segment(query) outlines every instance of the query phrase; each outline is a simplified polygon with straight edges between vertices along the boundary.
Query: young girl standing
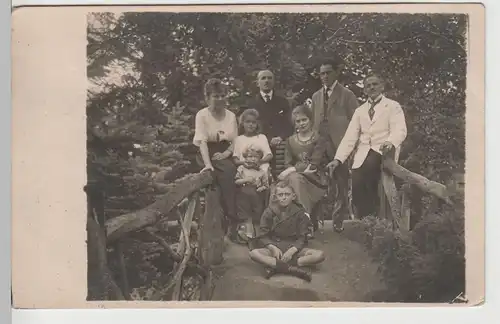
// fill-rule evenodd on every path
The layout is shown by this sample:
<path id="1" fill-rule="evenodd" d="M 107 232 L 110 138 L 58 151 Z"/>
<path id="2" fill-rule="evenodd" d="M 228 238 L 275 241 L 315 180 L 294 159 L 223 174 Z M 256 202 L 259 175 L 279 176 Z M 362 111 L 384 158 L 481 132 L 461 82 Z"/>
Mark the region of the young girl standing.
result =
<path id="1" fill-rule="evenodd" d="M 264 173 L 267 181 L 270 176 L 269 167 L 269 163 L 273 157 L 268 141 L 267 137 L 261 133 L 261 129 L 259 121 L 259 112 L 255 109 L 247 109 L 240 115 L 239 123 L 240 135 L 234 140 L 233 155 L 234 162 L 239 169 L 245 166 L 247 159 L 246 154 L 250 151 L 256 151 L 261 152 L 260 158 L 255 160 L 256 168 Z M 251 237 L 255 235 L 254 225 L 252 221 L 252 217 L 247 217 L 248 213 L 247 209 L 248 202 L 253 201 L 251 205 L 258 205 L 251 208 L 253 214 L 262 212 L 258 206 L 267 204 L 269 194 L 268 190 L 268 186 L 263 190 L 256 192 L 244 186 L 237 185 L 236 197 L 237 213 L 239 220 L 245 222 L 244 229 L 246 237 Z M 258 221 L 261 215 L 254 215 Z M 263 203 L 256 204 L 256 199 Z M 249 197 L 249 190 L 253 192 Z M 252 199 L 249 198 L 251 195 Z"/>
<path id="2" fill-rule="evenodd" d="M 260 162 L 260 168 L 266 172 L 269 176 L 269 163 L 273 157 L 267 137 L 261 133 L 261 130 L 259 120 L 259 114 L 257 110 L 253 109 L 246 109 L 241 115 L 239 121 L 240 135 L 234 140 L 234 149 L 233 158 L 236 166 L 243 165 L 244 163 L 243 154 L 250 146 L 263 152 L 263 156 Z"/>

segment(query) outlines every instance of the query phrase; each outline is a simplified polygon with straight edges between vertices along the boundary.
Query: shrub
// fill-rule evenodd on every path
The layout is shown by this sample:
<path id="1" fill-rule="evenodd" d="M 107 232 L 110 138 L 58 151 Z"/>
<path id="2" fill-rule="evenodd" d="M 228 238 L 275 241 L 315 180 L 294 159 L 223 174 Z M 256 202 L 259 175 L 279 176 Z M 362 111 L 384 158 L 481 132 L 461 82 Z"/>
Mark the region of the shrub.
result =
<path id="1" fill-rule="evenodd" d="M 438 210 L 433 211 L 424 216 L 411 232 L 405 233 L 393 230 L 387 221 L 373 218 L 367 219 L 359 223 L 364 226 L 365 236 L 371 238 L 369 246 L 371 255 L 380 265 L 379 269 L 387 288 L 382 299 L 386 301 L 397 302 L 447 302 L 465 291 L 465 265 L 464 216 L 462 211 L 456 211 L 452 206 L 446 206 Z"/>

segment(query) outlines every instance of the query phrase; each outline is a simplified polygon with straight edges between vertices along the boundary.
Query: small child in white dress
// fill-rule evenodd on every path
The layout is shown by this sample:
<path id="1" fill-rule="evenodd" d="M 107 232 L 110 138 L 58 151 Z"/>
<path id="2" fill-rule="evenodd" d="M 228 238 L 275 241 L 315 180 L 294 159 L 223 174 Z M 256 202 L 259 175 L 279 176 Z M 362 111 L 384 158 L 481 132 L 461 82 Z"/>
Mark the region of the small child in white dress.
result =
<path id="1" fill-rule="evenodd" d="M 255 237 L 255 227 L 259 225 L 260 219 L 265 207 L 265 196 L 269 194 L 265 192 L 269 189 L 269 176 L 261 167 L 260 160 L 263 156 L 262 150 L 256 149 L 249 147 L 243 153 L 244 163 L 238 167 L 234 182 L 237 186 L 236 198 L 237 214 L 239 220 L 245 223 L 243 227 L 244 235 L 248 238 Z"/>
<path id="2" fill-rule="evenodd" d="M 241 115 L 239 119 L 239 127 L 242 134 L 236 137 L 234 141 L 234 151 L 233 156 L 235 164 L 239 166 L 244 164 L 244 159 L 243 154 L 249 147 L 262 151 L 263 155 L 262 159 L 260 161 L 260 168 L 265 171 L 269 177 L 269 162 L 272 160 L 273 156 L 267 137 L 263 134 L 260 133 L 259 112 L 254 109 L 246 109 Z"/>

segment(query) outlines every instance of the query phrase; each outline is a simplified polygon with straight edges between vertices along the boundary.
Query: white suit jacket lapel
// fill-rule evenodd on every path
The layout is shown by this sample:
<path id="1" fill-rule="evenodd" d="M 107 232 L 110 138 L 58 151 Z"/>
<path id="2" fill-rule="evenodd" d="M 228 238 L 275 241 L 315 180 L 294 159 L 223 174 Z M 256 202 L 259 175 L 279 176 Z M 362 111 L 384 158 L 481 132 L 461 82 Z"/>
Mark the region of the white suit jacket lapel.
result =
<path id="1" fill-rule="evenodd" d="M 369 113 L 370 103 L 366 101 L 366 102 L 361 105 L 358 109 L 361 109 L 359 110 L 364 112 L 361 114 L 361 118 L 366 121 L 363 122 L 364 125 L 371 125 L 372 121 L 370 120 Z"/>

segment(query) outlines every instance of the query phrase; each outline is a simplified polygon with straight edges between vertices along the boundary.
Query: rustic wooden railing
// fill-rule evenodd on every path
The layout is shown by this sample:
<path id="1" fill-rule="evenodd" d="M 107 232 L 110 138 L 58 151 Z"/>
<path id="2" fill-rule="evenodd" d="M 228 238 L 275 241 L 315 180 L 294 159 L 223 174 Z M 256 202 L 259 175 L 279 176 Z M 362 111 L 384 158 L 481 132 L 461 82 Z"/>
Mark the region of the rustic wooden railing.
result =
<path id="1" fill-rule="evenodd" d="M 383 157 L 381 182 L 379 187 L 380 207 L 378 217 L 392 220 L 394 228 L 403 231 L 410 231 L 419 220 L 423 213 L 422 206 L 422 199 L 424 194 L 428 194 L 437 199 L 438 204 L 456 205 L 456 203 L 463 203 L 463 174 L 455 173 L 452 180 L 446 185 L 430 180 L 419 174 L 410 171 L 397 163 L 390 154 Z M 395 179 L 398 179 L 402 184 L 400 190 L 397 189 Z"/>
<path id="2" fill-rule="evenodd" d="M 208 172 L 189 174 L 169 184 L 161 184 L 164 194 L 152 204 L 138 211 L 123 214 L 106 220 L 104 216 L 103 202 L 104 198 L 99 194 L 98 185 L 89 183 L 86 189 L 88 200 L 87 230 L 88 234 L 88 271 L 89 279 L 94 281 L 97 290 L 89 290 L 89 300 L 124 300 L 131 299 L 122 244 L 122 240 L 131 234 L 141 232 L 159 244 L 163 248 L 169 259 L 175 261 L 173 274 L 165 274 L 160 280 L 162 288 L 154 293 L 150 300 L 180 300 L 182 287 L 183 277 L 187 270 L 198 275 L 203 280 L 197 295 L 192 299 L 199 300 L 210 300 L 213 287 L 213 266 L 221 263 L 224 246 L 222 224 L 222 213 L 218 188 L 213 185 L 212 173 Z M 453 198 L 456 192 L 456 183 L 452 188 L 426 178 L 405 168 L 394 161 L 392 157 L 386 156 L 383 161 L 380 191 L 381 203 L 378 217 L 392 220 L 395 230 L 410 231 L 422 214 L 421 200 L 424 194 L 429 194 L 445 204 L 454 204 Z M 171 245 L 157 230 L 157 225 L 161 224 L 168 227 L 180 226 L 180 235 L 177 243 Z M 109 268 L 108 257 L 115 257 L 120 270 L 118 283 Z M 395 179 L 403 183 L 399 191 L 396 186 Z M 114 254 L 108 253 L 108 248 L 113 248 Z M 463 177 L 457 181 L 463 183 Z"/>
<path id="3" fill-rule="evenodd" d="M 122 300 L 131 299 L 130 292 L 121 244 L 121 240 L 132 233 L 143 232 L 161 245 L 169 258 L 175 261 L 173 275 L 167 274 L 159 280 L 164 288 L 157 290 L 149 300 L 180 300 L 183 275 L 187 269 L 199 275 L 203 282 L 197 296 L 192 299 L 209 300 L 213 289 L 212 274 L 212 266 L 222 262 L 223 243 L 222 214 L 218 189 L 212 185 L 213 179 L 210 171 L 197 174 L 190 174 L 170 184 L 164 184 L 166 193 L 150 205 L 140 210 L 111 218 L 103 222 L 102 211 L 95 208 L 96 202 L 102 200 L 95 185 L 89 184 L 86 188 L 89 204 L 87 221 L 88 243 L 88 275 L 98 281 L 97 291 L 89 291 L 88 299 L 99 300 Z M 169 226 L 180 225 L 180 236 L 177 244 L 171 245 L 158 233 L 155 226 L 160 222 Z M 121 281 L 118 285 L 108 266 L 108 247 L 113 247 L 119 264 Z"/>

